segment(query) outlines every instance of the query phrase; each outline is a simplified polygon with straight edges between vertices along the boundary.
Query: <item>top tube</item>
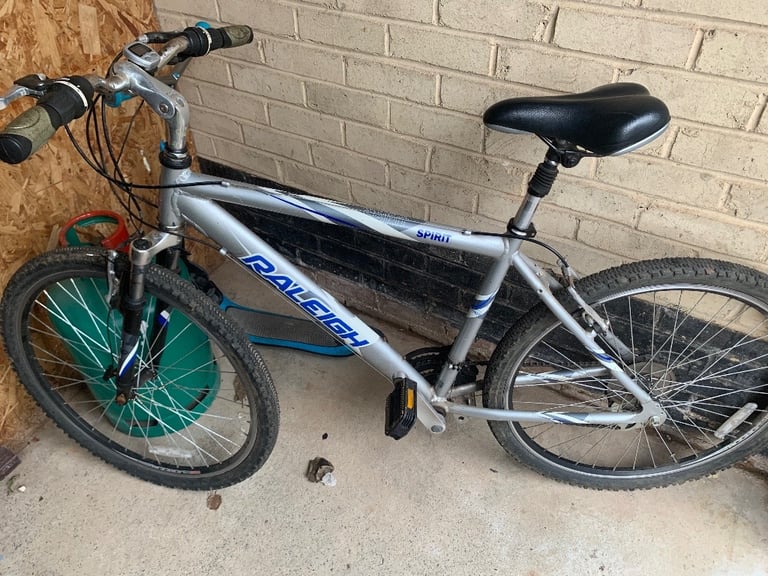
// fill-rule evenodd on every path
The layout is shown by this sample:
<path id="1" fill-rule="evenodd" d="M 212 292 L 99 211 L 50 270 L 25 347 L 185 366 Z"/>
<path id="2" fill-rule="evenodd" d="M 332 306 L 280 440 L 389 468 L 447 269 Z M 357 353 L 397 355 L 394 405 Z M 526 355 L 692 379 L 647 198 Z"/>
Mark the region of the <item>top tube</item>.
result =
<path id="1" fill-rule="evenodd" d="M 364 208 L 320 197 L 292 193 L 275 188 L 241 183 L 217 178 L 222 184 L 207 184 L 181 189 L 178 193 L 297 217 L 329 224 L 343 226 L 390 237 L 396 239 L 437 246 L 497 258 L 512 252 L 512 247 L 519 247 L 519 240 L 502 237 L 408 218 Z M 178 171 L 169 170 L 164 182 L 173 181 L 174 171 L 178 183 L 191 184 L 211 181 L 211 177 L 186 170 Z"/>

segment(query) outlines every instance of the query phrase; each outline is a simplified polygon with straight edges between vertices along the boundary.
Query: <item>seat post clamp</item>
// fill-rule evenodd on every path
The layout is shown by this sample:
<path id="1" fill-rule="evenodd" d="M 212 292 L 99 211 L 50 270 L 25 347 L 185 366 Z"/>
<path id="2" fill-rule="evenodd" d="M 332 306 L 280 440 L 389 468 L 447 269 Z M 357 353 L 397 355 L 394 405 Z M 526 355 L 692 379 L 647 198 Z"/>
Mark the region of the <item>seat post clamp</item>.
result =
<path id="1" fill-rule="evenodd" d="M 508 234 L 517 238 L 528 239 L 536 238 L 535 237 L 537 233 L 536 229 L 533 223 L 530 223 L 527 229 L 523 230 L 517 227 L 515 223 L 515 218 L 509 220 L 507 227 Z"/>

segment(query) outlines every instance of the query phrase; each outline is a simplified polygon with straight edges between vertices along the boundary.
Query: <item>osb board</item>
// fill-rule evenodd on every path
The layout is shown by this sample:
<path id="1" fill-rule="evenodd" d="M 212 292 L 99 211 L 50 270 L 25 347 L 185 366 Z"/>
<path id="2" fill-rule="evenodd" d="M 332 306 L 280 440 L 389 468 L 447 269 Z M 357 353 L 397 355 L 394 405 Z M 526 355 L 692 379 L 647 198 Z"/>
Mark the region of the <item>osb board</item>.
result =
<path id="1" fill-rule="evenodd" d="M 0 0 L 0 92 L 5 92 L 16 78 L 32 73 L 40 72 L 50 77 L 90 73 L 103 74 L 113 57 L 125 43 L 145 31 L 158 29 L 151 0 Z M 53 227 L 86 210 L 105 208 L 124 213 L 104 181 L 84 164 L 61 129 L 58 134 L 32 158 L 17 166 L 0 165 L 0 289 L 4 288 L 13 272 L 27 259 L 45 250 Z M 32 403 L 17 383 L 4 352 L 0 350 L 0 444 L 18 444 L 37 416 Z M 130 181 L 138 183 L 152 182 L 158 173 L 156 148 L 163 126 L 145 107 L 135 121 L 121 167 Z M 120 142 L 138 102 L 131 102 L 110 115 L 116 141 Z M 34 102 L 27 97 L 0 111 L 0 125 L 4 125 Z M 76 136 L 84 143 L 84 118 L 70 125 Z M 151 174 L 146 170 L 144 157 L 150 161 Z"/>

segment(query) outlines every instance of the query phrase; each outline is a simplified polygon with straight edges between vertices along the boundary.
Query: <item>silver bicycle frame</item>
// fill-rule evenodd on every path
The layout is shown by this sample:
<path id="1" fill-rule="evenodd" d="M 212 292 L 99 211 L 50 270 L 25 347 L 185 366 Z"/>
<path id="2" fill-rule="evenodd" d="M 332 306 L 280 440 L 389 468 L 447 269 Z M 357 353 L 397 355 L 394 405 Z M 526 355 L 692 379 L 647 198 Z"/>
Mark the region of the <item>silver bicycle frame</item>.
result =
<path id="1" fill-rule="evenodd" d="M 559 285 L 553 277 L 520 253 L 521 239 L 483 234 L 378 212 L 312 196 L 292 194 L 275 188 L 245 185 L 228 181 L 212 184 L 210 177 L 187 170 L 164 169 L 164 185 L 200 184 L 164 192 L 161 202 L 161 220 L 175 227 L 181 222 L 191 224 L 222 247 L 222 251 L 279 292 L 289 301 L 388 379 L 404 377 L 416 382 L 419 398 L 418 417 L 426 427 L 437 434 L 446 428 L 442 412 L 494 420 L 625 426 L 659 416 L 657 405 L 637 383 L 624 372 L 613 358 L 595 342 L 595 333 L 586 330 L 560 305 L 551 290 Z M 435 386 L 430 385 L 411 365 L 364 322 L 347 309 L 293 264 L 227 211 L 221 204 L 232 204 L 330 224 L 350 227 L 416 243 L 439 246 L 491 257 L 493 262 L 482 283 Z M 449 392 L 489 309 L 510 267 L 515 268 L 550 309 L 603 366 L 598 371 L 592 370 L 591 374 L 611 375 L 639 400 L 643 409 L 640 413 L 566 413 L 487 409 L 448 401 Z M 530 198 L 520 208 L 516 222 L 530 222 L 537 205 L 536 198 Z M 583 371 L 564 371 L 547 377 L 564 379 L 583 376 Z"/>
<path id="2" fill-rule="evenodd" d="M 375 369 L 389 379 L 404 377 L 416 382 L 418 397 L 418 419 L 433 433 L 445 431 L 444 412 L 493 420 L 622 426 L 649 421 L 657 425 L 664 420 L 664 411 L 597 343 L 595 331 L 586 331 L 553 296 L 552 287 L 560 287 L 555 279 L 519 252 L 523 239 L 483 234 L 378 212 L 312 196 L 293 194 L 269 187 L 244 185 L 212 178 L 188 170 L 163 167 L 159 214 L 160 226 L 167 232 L 153 232 L 148 237 L 151 248 L 140 252 L 132 248 L 132 259 L 146 261 L 155 253 L 181 241 L 177 233 L 185 223 L 191 224 L 222 247 L 222 251 L 273 287 L 332 335 L 344 343 Z M 374 232 L 391 238 L 444 247 L 491 257 L 493 262 L 485 277 L 434 387 L 373 330 L 314 282 L 310 278 L 222 207 L 221 202 Z M 603 367 L 601 374 L 609 374 L 638 399 L 642 408 L 640 412 L 614 412 L 576 413 L 487 409 L 451 402 L 448 394 L 510 267 L 515 268 L 546 305 Z M 169 144 L 173 150 L 184 151 L 189 108 L 182 95 L 163 82 L 128 62 L 120 62 L 114 66 L 115 75 L 111 80 L 94 79 L 100 90 L 108 92 L 128 89 L 145 100 L 167 123 Z M 540 199 L 529 194 L 518 210 L 514 223 L 524 231 L 531 223 Z M 582 375 L 581 369 L 546 375 L 564 380 Z M 164 57 L 169 61 L 175 52 L 169 49 Z"/>

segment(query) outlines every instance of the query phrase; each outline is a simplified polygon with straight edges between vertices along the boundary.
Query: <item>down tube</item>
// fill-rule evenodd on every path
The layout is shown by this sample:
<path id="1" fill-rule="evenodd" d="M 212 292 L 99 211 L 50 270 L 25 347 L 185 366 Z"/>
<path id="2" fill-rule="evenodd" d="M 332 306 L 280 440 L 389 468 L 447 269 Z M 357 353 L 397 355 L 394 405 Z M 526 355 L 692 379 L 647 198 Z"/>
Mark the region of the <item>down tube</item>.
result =
<path id="1" fill-rule="evenodd" d="M 177 205 L 186 220 L 213 239 L 252 272 L 263 279 L 282 294 L 290 302 L 345 344 L 371 366 L 390 380 L 396 377 L 404 376 L 416 382 L 419 394 L 418 419 L 431 431 L 437 433 L 445 431 L 445 420 L 428 401 L 433 397 L 432 389 L 428 382 L 372 329 L 244 225 L 213 201 L 182 195 L 178 195 Z"/>

